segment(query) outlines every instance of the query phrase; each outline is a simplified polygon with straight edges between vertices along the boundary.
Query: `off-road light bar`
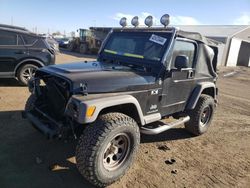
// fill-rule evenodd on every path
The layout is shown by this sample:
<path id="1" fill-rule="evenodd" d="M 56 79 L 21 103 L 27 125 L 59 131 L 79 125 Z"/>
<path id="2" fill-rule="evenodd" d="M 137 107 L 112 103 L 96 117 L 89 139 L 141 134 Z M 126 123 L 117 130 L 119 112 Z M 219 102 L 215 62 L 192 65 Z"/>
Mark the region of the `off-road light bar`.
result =
<path id="1" fill-rule="evenodd" d="M 149 16 L 146 17 L 144 22 L 146 26 L 147 25 L 149 27 L 151 27 L 153 24 L 153 17 L 149 15 Z"/>
<path id="2" fill-rule="evenodd" d="M 164 24 L 164 27 L 167 27 L 168 26 L 170 22 L 170 18 L 169 14 L 165 14 L 161 17 L 160 21 L 163 26 Z M 144 22 L 146 26 L 151 27 L 153 24 L 153 17 L 150 15 L 145 18 Z M 135 27 L 139 26 L 139 18 L 140 17 L 136 16 L 132 18 L 131 23 L 134 27 Z M 123 27 L 126 27 L 127 25 L 127 19 L 126 17 L 122 17 L 120 21 L 120 25 Z"/>
<path id="3" fill-rule="evenodd" d="M 120 24 L 122 27 L 126 27 L 127 25 L 127 19 L 128 18 L 125 17 L 121 18 L 120 23 Z"/>
<path id="4" fill-rule="evenodd" d="M 133 19 L 131 20 L 131 24 L 135 27 L 137 27 L 139 24 L 139 20 L 138 16 L 137 16 L 133 17 Z"/>
<path id="5" fill-rule="evenodd" d="M 162 25 L 164 25 L 165 28 L 168 24 L 169 26 L 169 21 L 170 23 L 169 19 L 169 15 L 168 14 L 164 14 L 161 18 L 160 21 Z"/>

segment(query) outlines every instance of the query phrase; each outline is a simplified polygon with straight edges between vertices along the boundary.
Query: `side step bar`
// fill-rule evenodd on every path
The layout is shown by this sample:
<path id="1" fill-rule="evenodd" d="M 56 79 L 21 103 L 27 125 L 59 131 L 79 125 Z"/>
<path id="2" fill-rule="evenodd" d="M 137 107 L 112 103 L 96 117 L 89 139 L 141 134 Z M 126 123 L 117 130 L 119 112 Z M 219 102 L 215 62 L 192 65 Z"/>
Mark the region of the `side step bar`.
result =
<path id="1" fill-rule="evenodd" d="M 181 118 L 173 122 L 167 124 L 159 125 L 158 127 L 154 128 L 148 128 L 145 126 L 141 127 L 140 132 L 144 134 L 151 135 L 155 135 L 161 133 L 170 129 L 174 127 L 189 121 L 190 119 L 190 117 L 188 116 Z"/>

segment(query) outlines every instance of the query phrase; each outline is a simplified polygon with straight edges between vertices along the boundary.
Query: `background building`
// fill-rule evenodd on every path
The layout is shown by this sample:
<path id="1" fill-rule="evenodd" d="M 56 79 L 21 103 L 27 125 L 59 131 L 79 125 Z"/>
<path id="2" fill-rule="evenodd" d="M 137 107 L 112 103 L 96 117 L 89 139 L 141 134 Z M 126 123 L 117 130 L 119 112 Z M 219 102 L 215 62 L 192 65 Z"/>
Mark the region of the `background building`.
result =
<path id="1" fill-rule="evenodd" d="M 215 40 L 219 42 L 219 56 L 218 61 L 219 65 L 226 66 L 250 66 L 250 26 L 248 25 L 209 25 L 211 26 L 205 25 L 199 25 L 185 26 L 181 25 L 183 26 L 176 26 L 178 27 L 182 30 L 196 32 L 198 32 L 207 37 Z"/>

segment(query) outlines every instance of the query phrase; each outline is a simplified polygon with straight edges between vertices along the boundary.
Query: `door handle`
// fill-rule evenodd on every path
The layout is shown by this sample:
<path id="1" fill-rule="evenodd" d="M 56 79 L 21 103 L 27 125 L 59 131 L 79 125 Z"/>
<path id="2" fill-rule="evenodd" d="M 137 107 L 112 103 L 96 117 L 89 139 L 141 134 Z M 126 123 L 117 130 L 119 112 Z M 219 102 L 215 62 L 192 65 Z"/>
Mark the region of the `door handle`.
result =
<path id="1" fill-rule="evenodd" d="M 193 78 L 194 76 L 194 71 L 192 70 L 190 70 L 189 69 L 187 78 Z"/>

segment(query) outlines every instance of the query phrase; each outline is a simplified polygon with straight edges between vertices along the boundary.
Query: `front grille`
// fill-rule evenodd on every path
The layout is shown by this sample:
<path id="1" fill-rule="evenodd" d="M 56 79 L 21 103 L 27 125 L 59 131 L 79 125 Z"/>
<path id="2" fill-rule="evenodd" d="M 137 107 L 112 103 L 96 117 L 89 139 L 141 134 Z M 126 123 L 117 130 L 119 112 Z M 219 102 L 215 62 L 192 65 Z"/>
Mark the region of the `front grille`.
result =
<path id="1" fill-rule="evenodd" d="M 44 83 L 45 82 L 44 90 L 43 88 L 41 96 L 43 99 L 43 106 L 46 106 L 46 113 L 47 111 L 49 115 L 57 120 L 62 118 L 64 114 L 65 108 L 70 96 L 69 91 L 69 85 L 67 82 L 60 78 L 54 77 L 48 77 L 43 79 Z"/>
<path id="2" fill-rule="evenodd" d="M 54 83 L 47 84 L 47 90 L 48 106 L 50 111 L 53 116 L 61 118 L 60 117 L 62 116 L 65 109 L 66 103 L 67 102 L 65 97 L 64 97 L 62 93 L 58 88 L 58 87 L 55 83 Z"/>

